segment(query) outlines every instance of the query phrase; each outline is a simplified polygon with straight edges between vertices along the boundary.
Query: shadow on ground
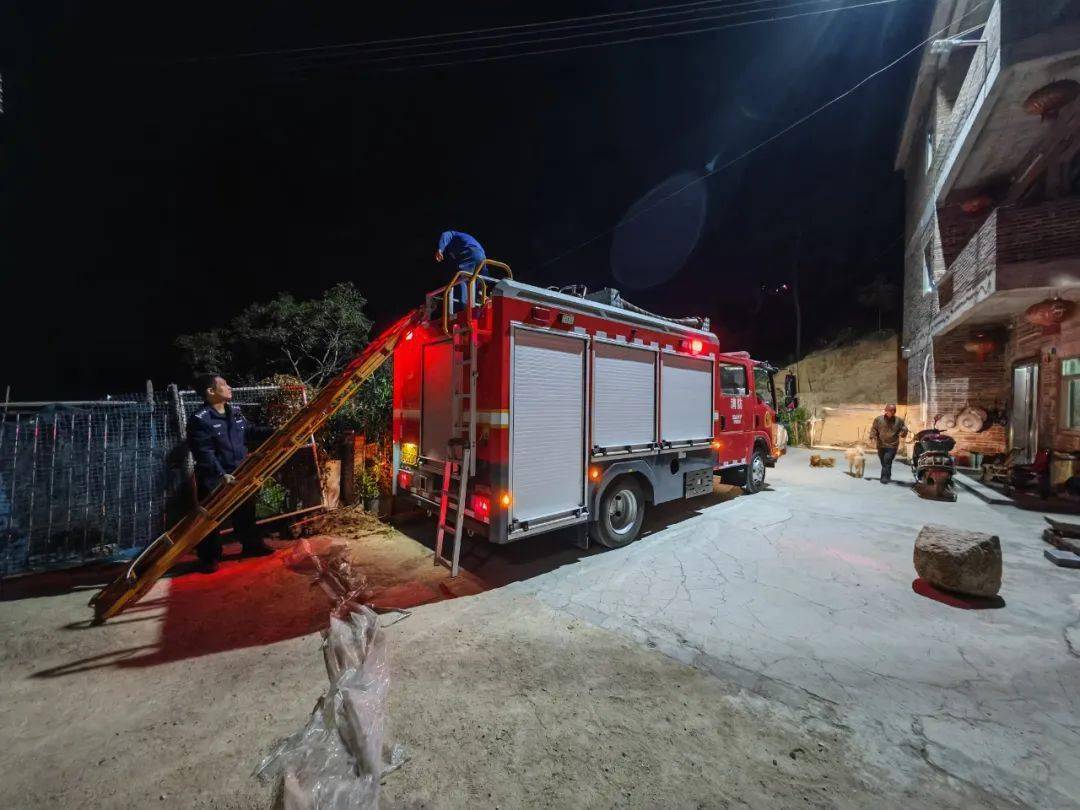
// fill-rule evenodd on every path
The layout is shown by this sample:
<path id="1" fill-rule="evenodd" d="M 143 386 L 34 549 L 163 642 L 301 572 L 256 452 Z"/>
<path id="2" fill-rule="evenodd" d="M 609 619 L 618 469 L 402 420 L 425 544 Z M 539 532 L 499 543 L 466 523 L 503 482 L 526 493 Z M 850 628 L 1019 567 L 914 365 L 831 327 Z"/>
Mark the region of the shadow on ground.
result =
<path id="1" fill-rule="evenodd" d="M 577 528 L 572 528 L 539 535 L 503 545 L 493 544 L 480 537 L 465 538 L 462 543 L 461 567 L 477 577 L 490 589 L 536 577 L 580 560 L 609 550 L 590 540 L 588 550 L 576 546 Z M 640 536 L 645 537 L 700 515 L 703 509 L 732 500 L 742 492 L 738 487 L 716 484 L 713 494 L 688 501 L 675 501 L 649 508 Z M 433 552 L 436 534 L 435 518 L 419 513 L 395 526 L 401 532 Z"/>

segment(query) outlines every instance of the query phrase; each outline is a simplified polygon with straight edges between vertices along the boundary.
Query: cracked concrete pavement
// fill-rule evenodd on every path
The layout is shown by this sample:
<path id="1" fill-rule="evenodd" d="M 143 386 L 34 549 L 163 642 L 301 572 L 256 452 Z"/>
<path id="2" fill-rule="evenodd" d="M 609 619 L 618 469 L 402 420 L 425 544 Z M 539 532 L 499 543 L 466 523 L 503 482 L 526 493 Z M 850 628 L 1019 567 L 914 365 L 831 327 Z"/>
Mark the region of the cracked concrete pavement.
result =
<path id="1" fill-rule="evenodd" d="M 1080 806 L 1080 586 L 1080 572 L 1055 567 L 1043 558 L 1042 515 L 984 503 L 965 491 L 954 504 L 920 500 L 905 484 L 907 468 L 898 467 L 893 485 L 850 478 L 843 469 L 809 468 L 807 452 L 795 449 L 770 472 L 770 490 L 687 513 L 686 505 L 656 509 L 649 534 L 626 549 L 593 556 L 508 587 L 512 592 L 533 595 L 552 608 L 637 641 L 727 681 L 851 729 L 871 766 L 883 767 L 899 779 L 917 780 L 927 767 L 960 783 L 975 785 L 1008 802 L 1040 807 Z M 965 611 L 913 592 L 913 544 L 919 528 L 928 522 L 999 534 L 1004 556 L 1003 608 Z M 877 475 L 876 459 L 868 459 L 867 476 Z"/>

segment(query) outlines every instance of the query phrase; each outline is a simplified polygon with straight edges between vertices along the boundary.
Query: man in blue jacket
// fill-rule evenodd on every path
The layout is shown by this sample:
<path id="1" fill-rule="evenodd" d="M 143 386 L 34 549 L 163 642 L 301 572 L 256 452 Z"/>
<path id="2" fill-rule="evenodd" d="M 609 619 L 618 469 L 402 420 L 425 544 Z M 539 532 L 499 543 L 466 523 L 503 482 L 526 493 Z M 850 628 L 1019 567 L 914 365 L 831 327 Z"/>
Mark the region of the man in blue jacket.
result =
<path id="1" fill-rule="evenodd" d="M 474 270 L 478 264 L 486 258 L 484 250 L 478 241 L 473 236 L 459 231 L 448 230 L 441 233 L 435 256 L 437 263 L 447 260 L 457 265 L 460 270 L 470 272 Z"/>
<path id="2" fill-rule="evenodd" d="M 245 436 L 249 426 L 239 408 L 231 404 L 232 391 L 225 379 L 217 374 L 203 374 L 196 379 L 196 390 L 202 393 L 205 403 L 190 416 L 187 425 L 187 441 L 194 460 L 198 500 L 203 502 L 219 484 L 230 485 L 235 482 L 234 472 L 247 455 Z M 249 498 L 237 507 L 232 514 L 233 535 L 242 543 L 244 556 L 256 556 L 273 553 L 257 533 L 254 498 Z M 222 556 L 222 541 L 219 533 L 216 529 L 199 544 L 197 551 L 203 570 L 209 573 L 215 571 Z"/>

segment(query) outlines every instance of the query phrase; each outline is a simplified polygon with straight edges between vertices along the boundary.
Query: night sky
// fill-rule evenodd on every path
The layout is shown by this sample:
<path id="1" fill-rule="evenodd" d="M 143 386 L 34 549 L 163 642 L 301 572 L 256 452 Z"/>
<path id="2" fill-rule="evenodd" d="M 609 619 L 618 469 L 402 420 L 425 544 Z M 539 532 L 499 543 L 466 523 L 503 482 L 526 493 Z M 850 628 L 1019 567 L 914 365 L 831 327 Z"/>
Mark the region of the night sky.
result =
<path id="1" fill-rule="evenodd" d="M 188 383 L 172 343 L 177 334 L 211 328 L 252 302 L 285 290 L 312 297 L 339 280 L 351 279 L 369 300 L 370 314 L 383 324 L 416 304 L 447 275 L 432 259 L 437 235 L 449 227 L 470 232 L 527 283 L 619 286 L 630 301 L 666 315 L 710 315 L 723 347 L 781 361 L 794 350 L 791 302 L 760 297 L 760 283 L 790 280 L 797 251 L 805 314 L 804 347 L 834 336 L 842 327 L 868 328 L 877 316 L 854 302 L 856 289 L 880 272 L 901 283 L 904 179 L 891 168 L 918 54 L 790 134 L 627 224 L 577 251 L 573 247 L 615 226 L 647 194 L 654 200 L 758 143 L 913 46 L 926 35 L 931 3 L 917 0 L 676 38 L 477 64 L 392 71 L 365 62 L 359 50 L 222 59 L 207 57 L 465 30 L 656 6 L 659 0 L 603 2 L 471 3 L 467 9 L 397 4 L 375 13 L 370 4 L 230 3 L 8 3 L 0 14 L 0 58 L 5 108 L 0 120 L 0 358 L 0 398 L 9 383 L 14 399 L 79 398 L 141 390 L 145 380 Z"/>

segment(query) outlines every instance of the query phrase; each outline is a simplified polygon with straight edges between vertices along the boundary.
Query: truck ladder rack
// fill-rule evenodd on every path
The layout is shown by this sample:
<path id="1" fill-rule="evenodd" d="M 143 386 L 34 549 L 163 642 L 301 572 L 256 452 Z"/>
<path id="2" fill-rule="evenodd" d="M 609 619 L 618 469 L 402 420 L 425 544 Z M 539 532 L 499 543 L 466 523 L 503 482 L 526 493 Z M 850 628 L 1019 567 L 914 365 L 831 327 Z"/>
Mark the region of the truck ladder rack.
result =
<path id="1" fill-rule="evenodd" d="M 95 623 L 101 623 L 140 599 L 181 556 L 192 549 L 249 497 L 300 448 L 308 444 L 311 435 L 350 399 L 365 381 L 381 367 L 391 354 L 401 337 L 421 322 L 424 311 L 418 309 L 408 314 L 377 337 L 336 377 L 326 385 L 284 425 L 247 457 L 235 472 L 235 483 L 218 485 L 205 500 L 154 541 L 129 565 L 124 574 L 96 594 L 90 603 L 95 613 Z"/>

